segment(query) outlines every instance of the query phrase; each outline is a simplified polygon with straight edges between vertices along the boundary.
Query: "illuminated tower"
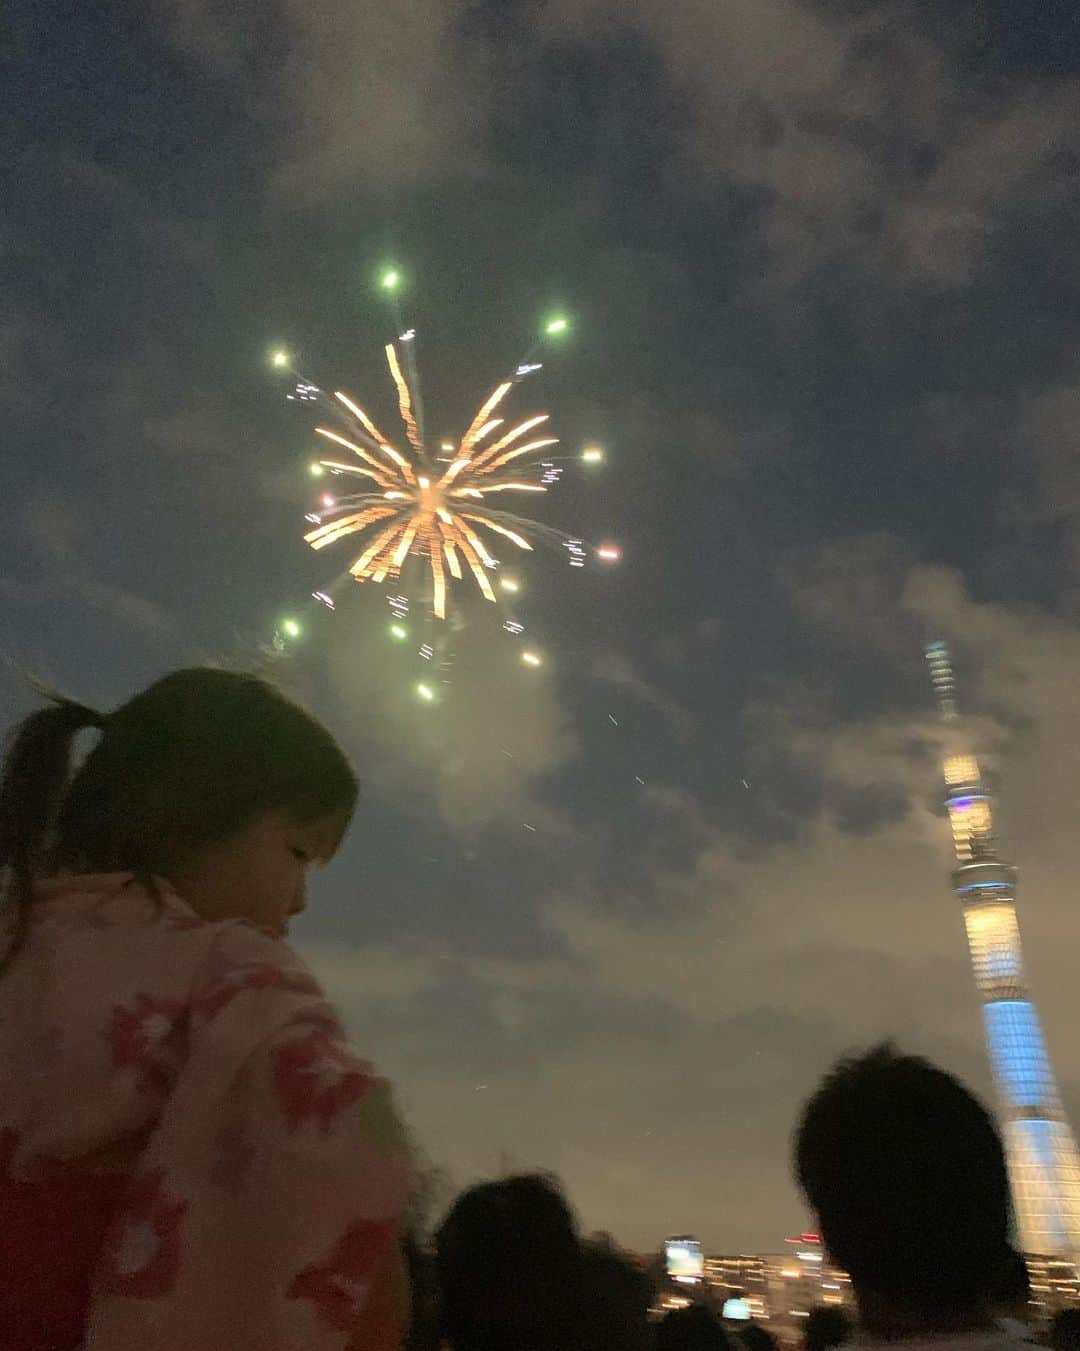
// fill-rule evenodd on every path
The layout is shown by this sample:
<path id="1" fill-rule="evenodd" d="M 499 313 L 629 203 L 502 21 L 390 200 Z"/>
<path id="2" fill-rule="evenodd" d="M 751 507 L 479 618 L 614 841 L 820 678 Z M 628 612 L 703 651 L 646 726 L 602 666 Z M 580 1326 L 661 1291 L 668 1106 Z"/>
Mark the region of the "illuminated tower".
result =
<path id="1" fill-rule="evenodd" d="M 1037 1012 L 1027 992 L 1015 905 L 1016 869 L 999 859 L 994 836 L 991 798 L 974 755 L 960 734 L 951 666 L 944 643 L 929 645 L 927 655 L 941 712 L 950 730 L 944 763 L 946 799 L 957 859 L 951 882 L 962 906 L 975 978 L 982 1000 L 987 1047 L 1000 1101 L 1001 1119 L 1020 1243 L 1026 1252 L 1064 1257 L 1080 1263 L 1080 1152 L 1064 1114 Z"/>

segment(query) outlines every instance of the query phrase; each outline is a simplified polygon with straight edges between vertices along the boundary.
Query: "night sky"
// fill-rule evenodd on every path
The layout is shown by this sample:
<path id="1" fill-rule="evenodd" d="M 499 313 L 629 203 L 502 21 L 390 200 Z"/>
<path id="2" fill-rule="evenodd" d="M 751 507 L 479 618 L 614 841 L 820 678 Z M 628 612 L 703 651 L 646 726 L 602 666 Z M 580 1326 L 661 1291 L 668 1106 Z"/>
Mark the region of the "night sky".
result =
<path id="1" fill-rule="evenodd" d="M 255 664 L 283 614 L 303 614 L 306 636 L 268 669 L 326 720 L 354 756 L 366 788 L 348 845 L 316 883 L 296 938 L 342 1004 L 359 1047 L 393 1077 L 423 1153 L 459 1186 L 509 1166 L 559 1172 L 584 1223 L 645 1249 L 671 1231 L 695 1232 L 714 1250 L 772 1250 L 806 1218 L 789 1178 L 788 1139 L 799 1103 L 834 1056 L 889 1034 L 990 1090 L 959 910 L 946 885 L 951 850 L 938 802 L 940 736 L 921 646 L 948 638 L 979 749 L 999 784 L 1003 850 L 1021 865 L 1021 919 L 1032 981 L 1072 1119 L 1080 1120 L 1075 861 L 1080 794 L 1080 28 L 1073 5 L 853 0 L 291 0 L 54 6 L 11 0 L 2 41 L 0 640 L 6 717 L 29 707 L 22 669 L 108 708 L 181 663 Z M 380 350 L 394 323 L 372 280 L 387 259 L 404 269 L 407 313 L 418 328 L 429 422 L 454 435 L 555 308 L 574 315 L 573 333 L 514 397 L 521 415 L 548 407 L 569 454 L 595 439 L 609 452 L 602 472 L 571 468 L 536 514 L 625 551 L 621 566 L 570 571 L 560 556 L 530 559 L 525 618 L 547 665 L 529 672 L 485 603 L 463 598 L 452 685 L 431 709 L 415 699 L 416 660 L 387 639 L 384 595 L 351 586 L 331 616 L 307 600 L 348 561 L 303 545 L 312 423 L 266 363 L 281 342 L 325 385 L 350 389 L 386 424 L 395 420 Z"/>

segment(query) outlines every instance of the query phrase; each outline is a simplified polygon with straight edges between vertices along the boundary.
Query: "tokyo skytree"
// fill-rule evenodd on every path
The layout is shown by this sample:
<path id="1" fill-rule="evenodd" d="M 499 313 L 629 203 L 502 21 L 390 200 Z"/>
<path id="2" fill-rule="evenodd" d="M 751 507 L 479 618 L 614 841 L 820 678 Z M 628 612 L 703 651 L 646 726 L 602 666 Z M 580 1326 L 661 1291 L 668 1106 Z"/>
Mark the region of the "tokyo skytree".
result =
<path id="1" fill-rule="evenodd" d="M 946 645 L 936 641 L 925 650 L 946 731 L 945 800 L 957 859 L 951 882 L 962 909 L 976 984 L 981 998 L 987 1047 L 999 1099 L 1000 1114 L 1020 1244 L 1026 1252 L 1061 1257 L 1080 1265 L 1080 1153 L 1064 1113 L 1038 1015 L 1027 988 L 1016 910 L 1016 869 L 998 856 L 991 796 L 958 717 L 952 669 Z"/>

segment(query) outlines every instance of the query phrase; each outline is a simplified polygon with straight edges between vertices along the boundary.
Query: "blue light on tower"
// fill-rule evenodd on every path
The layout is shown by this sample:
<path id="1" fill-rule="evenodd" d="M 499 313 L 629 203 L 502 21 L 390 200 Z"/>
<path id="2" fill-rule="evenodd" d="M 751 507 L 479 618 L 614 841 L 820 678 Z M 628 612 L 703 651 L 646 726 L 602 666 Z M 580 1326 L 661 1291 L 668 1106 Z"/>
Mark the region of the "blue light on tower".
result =
<path id="1" fill-rule="evenodd" d="M 1019 1108 L 1040 1108 L 1054 1088 L 1053 1078 L 1039 1020 L 1033 1004 L 1028 1000 L 997 1000 L 985 1003 L 983 1011 L 987 1038 L 996 1066 L 998 1077 L 1010 1102 Z M 1012 958 L 1009 975 L 1014 975 L 1019 966 L 1018 959 Z"/>

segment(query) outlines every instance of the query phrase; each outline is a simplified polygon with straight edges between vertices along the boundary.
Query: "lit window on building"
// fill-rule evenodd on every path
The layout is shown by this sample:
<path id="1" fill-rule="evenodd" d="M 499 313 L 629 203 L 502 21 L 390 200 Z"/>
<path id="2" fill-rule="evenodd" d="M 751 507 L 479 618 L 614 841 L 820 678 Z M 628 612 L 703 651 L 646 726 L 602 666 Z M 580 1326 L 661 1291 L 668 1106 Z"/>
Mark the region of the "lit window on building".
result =
<path id="1" fill-rule="evenodd" d="M 980 782 L 979 766 L 975 757 L 971 755 L 956 755 L 945 758 L 944 766 L 944 775 L 946 784 L 950 787 L 975 786 Z"/>
<path id="2" fill-rule="evenodd" d="M 949 814 L 957 856 L 960 861 L 968 861 L 979 856 L 981 846 L 989 846 L 992 842 L 992 818 L 989 800 L 983 795 L 952 799 L 948 804 Z"/>
<path id="3" fill-rule="evenodd" d="M 1012 903 L 975 906 L 965 908 L 964 917 L 976 980 L 981 990 L 1020 981 L 1022 974 L 1020 938 L 1015 909 Z"/>

